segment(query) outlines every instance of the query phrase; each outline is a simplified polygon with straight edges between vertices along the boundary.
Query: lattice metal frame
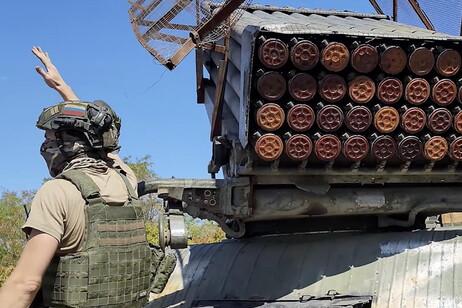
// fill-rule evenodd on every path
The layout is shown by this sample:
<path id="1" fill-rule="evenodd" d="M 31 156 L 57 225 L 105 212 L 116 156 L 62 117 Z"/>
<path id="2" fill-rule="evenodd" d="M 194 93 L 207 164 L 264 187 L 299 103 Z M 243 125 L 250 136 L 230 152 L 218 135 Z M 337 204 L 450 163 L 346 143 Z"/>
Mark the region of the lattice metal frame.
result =
<path id="1" fill-rule="evenodd" d="M 171 70 L 175 68 L 182 59 L 196 47 L 203 47 L 207 43 L 213 43 L 225 36 L 232 26 L 243 15 L 243 10 L 237 8 L 243 3 L 250 4 L 251 0 L 206 1 L 202 0 L 139 0 L 135 1 L 127 0 L 132 6 L 129 10 L 130 21 L 134 32 L 141 45 L 162 64 Z"/>

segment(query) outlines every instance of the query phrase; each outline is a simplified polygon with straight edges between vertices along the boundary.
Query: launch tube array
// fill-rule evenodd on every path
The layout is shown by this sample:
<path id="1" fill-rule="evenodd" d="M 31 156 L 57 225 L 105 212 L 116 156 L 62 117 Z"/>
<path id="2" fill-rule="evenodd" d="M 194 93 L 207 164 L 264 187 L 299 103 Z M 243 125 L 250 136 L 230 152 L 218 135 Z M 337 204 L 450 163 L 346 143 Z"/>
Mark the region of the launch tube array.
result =
<path id="1" fill-rule="evenodd" d="M 393 41 L 375 43 L 343 38 L 336 40 L 290 37 L 266 34 L 258 37 L 255 48 L 252 78 L 250 131 L 253 138 L 252 148 L 258 160 L 263 163 L 278 160 L 289 162 L 311 161 L 332 162 L 339 160 L 359 163 L 364 160 L 382 163 L 389 161 L 408 163 L 419 161 L 424 164 L 440 162 L 455 164 L 462 160 L 462 84 L 460 80 L 461 57 L 457 46 L 450 43 Z"/>

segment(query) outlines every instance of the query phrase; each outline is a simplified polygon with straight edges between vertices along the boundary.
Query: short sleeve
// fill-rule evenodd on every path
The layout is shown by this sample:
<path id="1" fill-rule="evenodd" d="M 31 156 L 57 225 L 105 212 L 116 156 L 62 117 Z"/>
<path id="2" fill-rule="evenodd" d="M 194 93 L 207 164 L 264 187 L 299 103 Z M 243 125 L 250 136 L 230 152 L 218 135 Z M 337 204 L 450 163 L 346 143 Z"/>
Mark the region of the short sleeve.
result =
<path id="1" fill-rule="evenodd" d="M 66 206 L 67 199 L 65 191 L 63 187 L 67 181 L 59 179 L 55 179 L 45 183 L 37 192 L 32 202 L 30 214 L 25 224 L 22 228 L 24 232 L 29 233 L 31 228 L 49 234 L 61 242 L 64 234 L 66 219 Z"/>

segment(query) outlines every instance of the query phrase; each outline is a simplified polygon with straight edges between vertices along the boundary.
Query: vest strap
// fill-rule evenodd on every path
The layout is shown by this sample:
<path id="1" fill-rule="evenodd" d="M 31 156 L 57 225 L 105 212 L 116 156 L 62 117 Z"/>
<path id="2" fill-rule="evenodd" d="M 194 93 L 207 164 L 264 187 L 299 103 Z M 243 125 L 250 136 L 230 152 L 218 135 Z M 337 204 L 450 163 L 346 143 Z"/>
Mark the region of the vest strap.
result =
<path id="1" fill-rule="evenodd" d="M 58 178 L 62 178 L 68 180 L 74 184 L 81 193 L 82 196 L 88 205 L 101 204 L 106 204 L 103 198 L 101 197 L 99 188 L 90 177 L 83 172 L 79 170 L 67 170 L 59 175 Z"/>
<path id="2" fill-rule="evenodd" d="M 137 194 L 133 188 L 127 177 L 125 173 L 122 169 L 117 168 L 113 169 L 116 170 L 122 178 L 126 186 L 129 199 L 138 199 Z"/>

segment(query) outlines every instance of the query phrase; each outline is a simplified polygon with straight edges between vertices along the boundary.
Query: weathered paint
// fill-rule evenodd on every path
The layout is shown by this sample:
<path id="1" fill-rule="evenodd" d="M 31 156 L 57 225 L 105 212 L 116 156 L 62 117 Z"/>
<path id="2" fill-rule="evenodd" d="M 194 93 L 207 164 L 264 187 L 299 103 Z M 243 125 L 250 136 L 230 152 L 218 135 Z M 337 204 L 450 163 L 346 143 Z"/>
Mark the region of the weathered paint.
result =
<path id="1" fill-rule="evenodd" d="M 343 295 L 373 296 L 373 307 L 461 307 L 462 303 L 462 230 L 447 229 L 445 230 L 405 232 L 375 233 L 332 233 L 272 236 L 238 240 L 228 240 L 221 243 L 195 246 L 177 252 L 179 258 L 176 268 L 170 279 L 166 288 L 148 307 L 191 307 L 198 301 L 232 300 L 293 301 L 298 304 L 301 296 L 324 296 L 332 289 Z"/>

